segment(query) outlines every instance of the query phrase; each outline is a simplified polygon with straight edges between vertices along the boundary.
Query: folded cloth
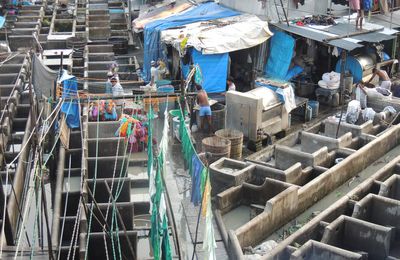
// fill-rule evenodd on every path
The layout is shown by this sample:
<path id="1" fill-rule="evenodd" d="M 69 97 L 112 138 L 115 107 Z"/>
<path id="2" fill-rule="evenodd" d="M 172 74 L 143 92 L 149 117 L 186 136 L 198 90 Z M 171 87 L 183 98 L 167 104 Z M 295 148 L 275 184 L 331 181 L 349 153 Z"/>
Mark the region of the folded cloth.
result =
<path id="1" fill-rule="evenodd" d="M 388 89 L 381 87 L 376 87 L 376 91 L 381 94 L 385 96 L 389 96 L 391 93 Z"/>
<path id="2" fill-rule="evenodd" d="M 390 80 L 386 81 L 382 81 L 379 87 L 386 89 L 390 91 L 391 87 L 392 84 Z"/>

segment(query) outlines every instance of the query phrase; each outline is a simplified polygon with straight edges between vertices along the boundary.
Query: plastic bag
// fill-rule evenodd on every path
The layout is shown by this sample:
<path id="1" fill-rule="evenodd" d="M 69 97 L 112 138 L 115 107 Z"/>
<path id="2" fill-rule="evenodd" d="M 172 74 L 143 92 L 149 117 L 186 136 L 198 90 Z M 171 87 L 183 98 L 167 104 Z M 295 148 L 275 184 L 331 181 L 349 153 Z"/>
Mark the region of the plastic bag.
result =
<path id="1" fill-rule="evenodd" d="M 376 113 L 372 108 L 367 108 L 362 111 L 362 117 L 364 121 L 374 120 Z"/>
<path id="2" fill-rule="evenodd" d="M 353 100 L 349 102 L 346 115 L 346 122 L 351 124 L 355 124 L 357 121 L 359 117 L 361 110 L 361 105 L 359 101 L 357 100 Z"/>

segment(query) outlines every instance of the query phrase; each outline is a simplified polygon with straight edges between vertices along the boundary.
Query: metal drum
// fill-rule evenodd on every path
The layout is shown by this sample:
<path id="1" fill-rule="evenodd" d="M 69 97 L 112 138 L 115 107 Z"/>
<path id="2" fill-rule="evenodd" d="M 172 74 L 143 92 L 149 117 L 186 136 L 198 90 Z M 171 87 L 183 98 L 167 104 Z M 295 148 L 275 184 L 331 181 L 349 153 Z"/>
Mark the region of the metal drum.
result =
<path id="1" fill-rule="evenodd" d="M 226 110 L 225 105 L 218 103 L 217 103 L 212 106 L 211 107 L 212 112 L 211 121 L 214 132 L 215 131 L 225 128 L 225 116 Z M 197 112 L 196 115 L 197 126 L 199 126 L 200 128 L 201 122 L 199 112 Z"/>

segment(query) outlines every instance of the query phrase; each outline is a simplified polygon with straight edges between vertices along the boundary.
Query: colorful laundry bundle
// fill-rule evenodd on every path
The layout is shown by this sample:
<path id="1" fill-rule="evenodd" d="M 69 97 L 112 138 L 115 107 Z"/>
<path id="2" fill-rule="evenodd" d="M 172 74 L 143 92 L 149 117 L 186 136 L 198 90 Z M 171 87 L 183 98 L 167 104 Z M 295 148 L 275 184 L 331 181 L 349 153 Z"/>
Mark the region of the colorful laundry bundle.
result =
<path id="1" fill-rule="evenodd" d="M 130 145 L 128 150 L 131 152 L 136 152 L 143 151 L 147 144 L 149 139 L 149 135 L 148 131 L 149 125 L 145 121 L 145 123 L 135 118 L 125 114 L 122 114 L 120 120 L 120 124 L 119 128 L 115 131 L 115 136 L 125 137 L 127 141 Z M 157 140 L 152 139 L 153 144 L 155 144 Z"/>
<path id="2" fill-rule="evenodd" d="M 116 110 L 115 103 L 111 100 L 106 100 L 108 101 L 100 100 L 102 101 L 95 102 L 91 102 L 89 106 L 89 120 L 92 121 L 98 121 L 96 120 L 103 121 L 113 121 L 117 120 L 118 116 Z"/>

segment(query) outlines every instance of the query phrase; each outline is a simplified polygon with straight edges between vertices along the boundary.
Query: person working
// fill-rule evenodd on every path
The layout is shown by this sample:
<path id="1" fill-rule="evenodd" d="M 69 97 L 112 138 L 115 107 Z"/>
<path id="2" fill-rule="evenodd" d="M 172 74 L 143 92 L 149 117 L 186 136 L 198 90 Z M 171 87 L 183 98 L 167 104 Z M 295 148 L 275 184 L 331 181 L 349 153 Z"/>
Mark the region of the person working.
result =
<path id="1" fill-rule="evenodd" d="M 118 81 L 116 77 L 112 77 L 110 81 L 112 85 L 112 93 L 114 97 L 118 96 L 122 96 L 124 95 L 124 91 L 120 83 L 118 83 Z"/>
<path id="2" fill-rule="evenodd" d="M 154 86 L 153 85 L 159 80 L 159 73 L 158 69 L 156 65 L 157 65 L 155 61 L 151 61 L 151 68 L 150 72 L 151 74 L 151 78 L 150 85 Z"/>
<path id="3" fill-rule="evenodd" d="M 160 65 L 157 67 L 159 80 L 165 79 L 169 74 L 168 68 L 167 67 L 164 61 L 160 60 L 159 60 L 158 64 Z"/>
<path id="4" fill-rule="evenodd" d="M 124 91 L 121 85 L 118 81 L 116 77 L 112 77 L 110 81 L 111 81 L 112 85 L 112 93 L 113 97 L 125 96 L 124 95 Z M 115 103 L 120 106 L 121 105 L 123 105 L 123 100 L 117 100 Z"/>
<path id="5" fill-rule="evenodd" d="M 197 96 L 197 102 L 200 107 L 199 113 L 200 119 L 200 129 L 204 130 L 204 123 L 206 120 L 208 124 L 208 128 L 209 132 L 212 132 L 211 116 L 212 114 L 210 106 L 208 100 L 208 96 L 206 92 L 202 87 L 201 85 L 197 84 L 195 84 L 197 91 L 198 91 Z"/>
<path id="6" fill-rule="evenodd" d="M 379 86 L 380 88 L 385 89 L 389 91 L 391 90 L 391 86 L 392 84 L 390 78 L 385 70 L 377 69 L 378 68 L 373 68 L 372 73 L 373 71 L 373 74 L 369 81 L 366 83 L 370 83 L 377 75 L 379 78 L 379 79 L 381 82 Z"/>
<path id="7" fill-rule="evenodd" d="M 107 74 L 107 78 L 108 78 L 105 84 L 105 94 L 110 94 L 114 93 L 112 91 L 112 86 L 113 88 L 111 81 L 112 76 L 113 78 L 113 73 L 109 71 Z"/>
<path id="8" fill-rule="evenodd" d="M 229 91 L 235 91 L 236 89 L 236 87 L 234 83 L 233 84 L 233 79 L 230 75 L 227 80 L 228 90 Z"/>
<path id="9" fill-rule="evenodd" d="M 235 91 L 236 89 L 236 87 L 234 83 L 233 84 L 233 79 L 230 75 L 230 77 L 228 77 L 227 82 L 227 91 Z M 226 94 L 226 92 L 220 94 L 223 96 L 227 95 Z"/>

